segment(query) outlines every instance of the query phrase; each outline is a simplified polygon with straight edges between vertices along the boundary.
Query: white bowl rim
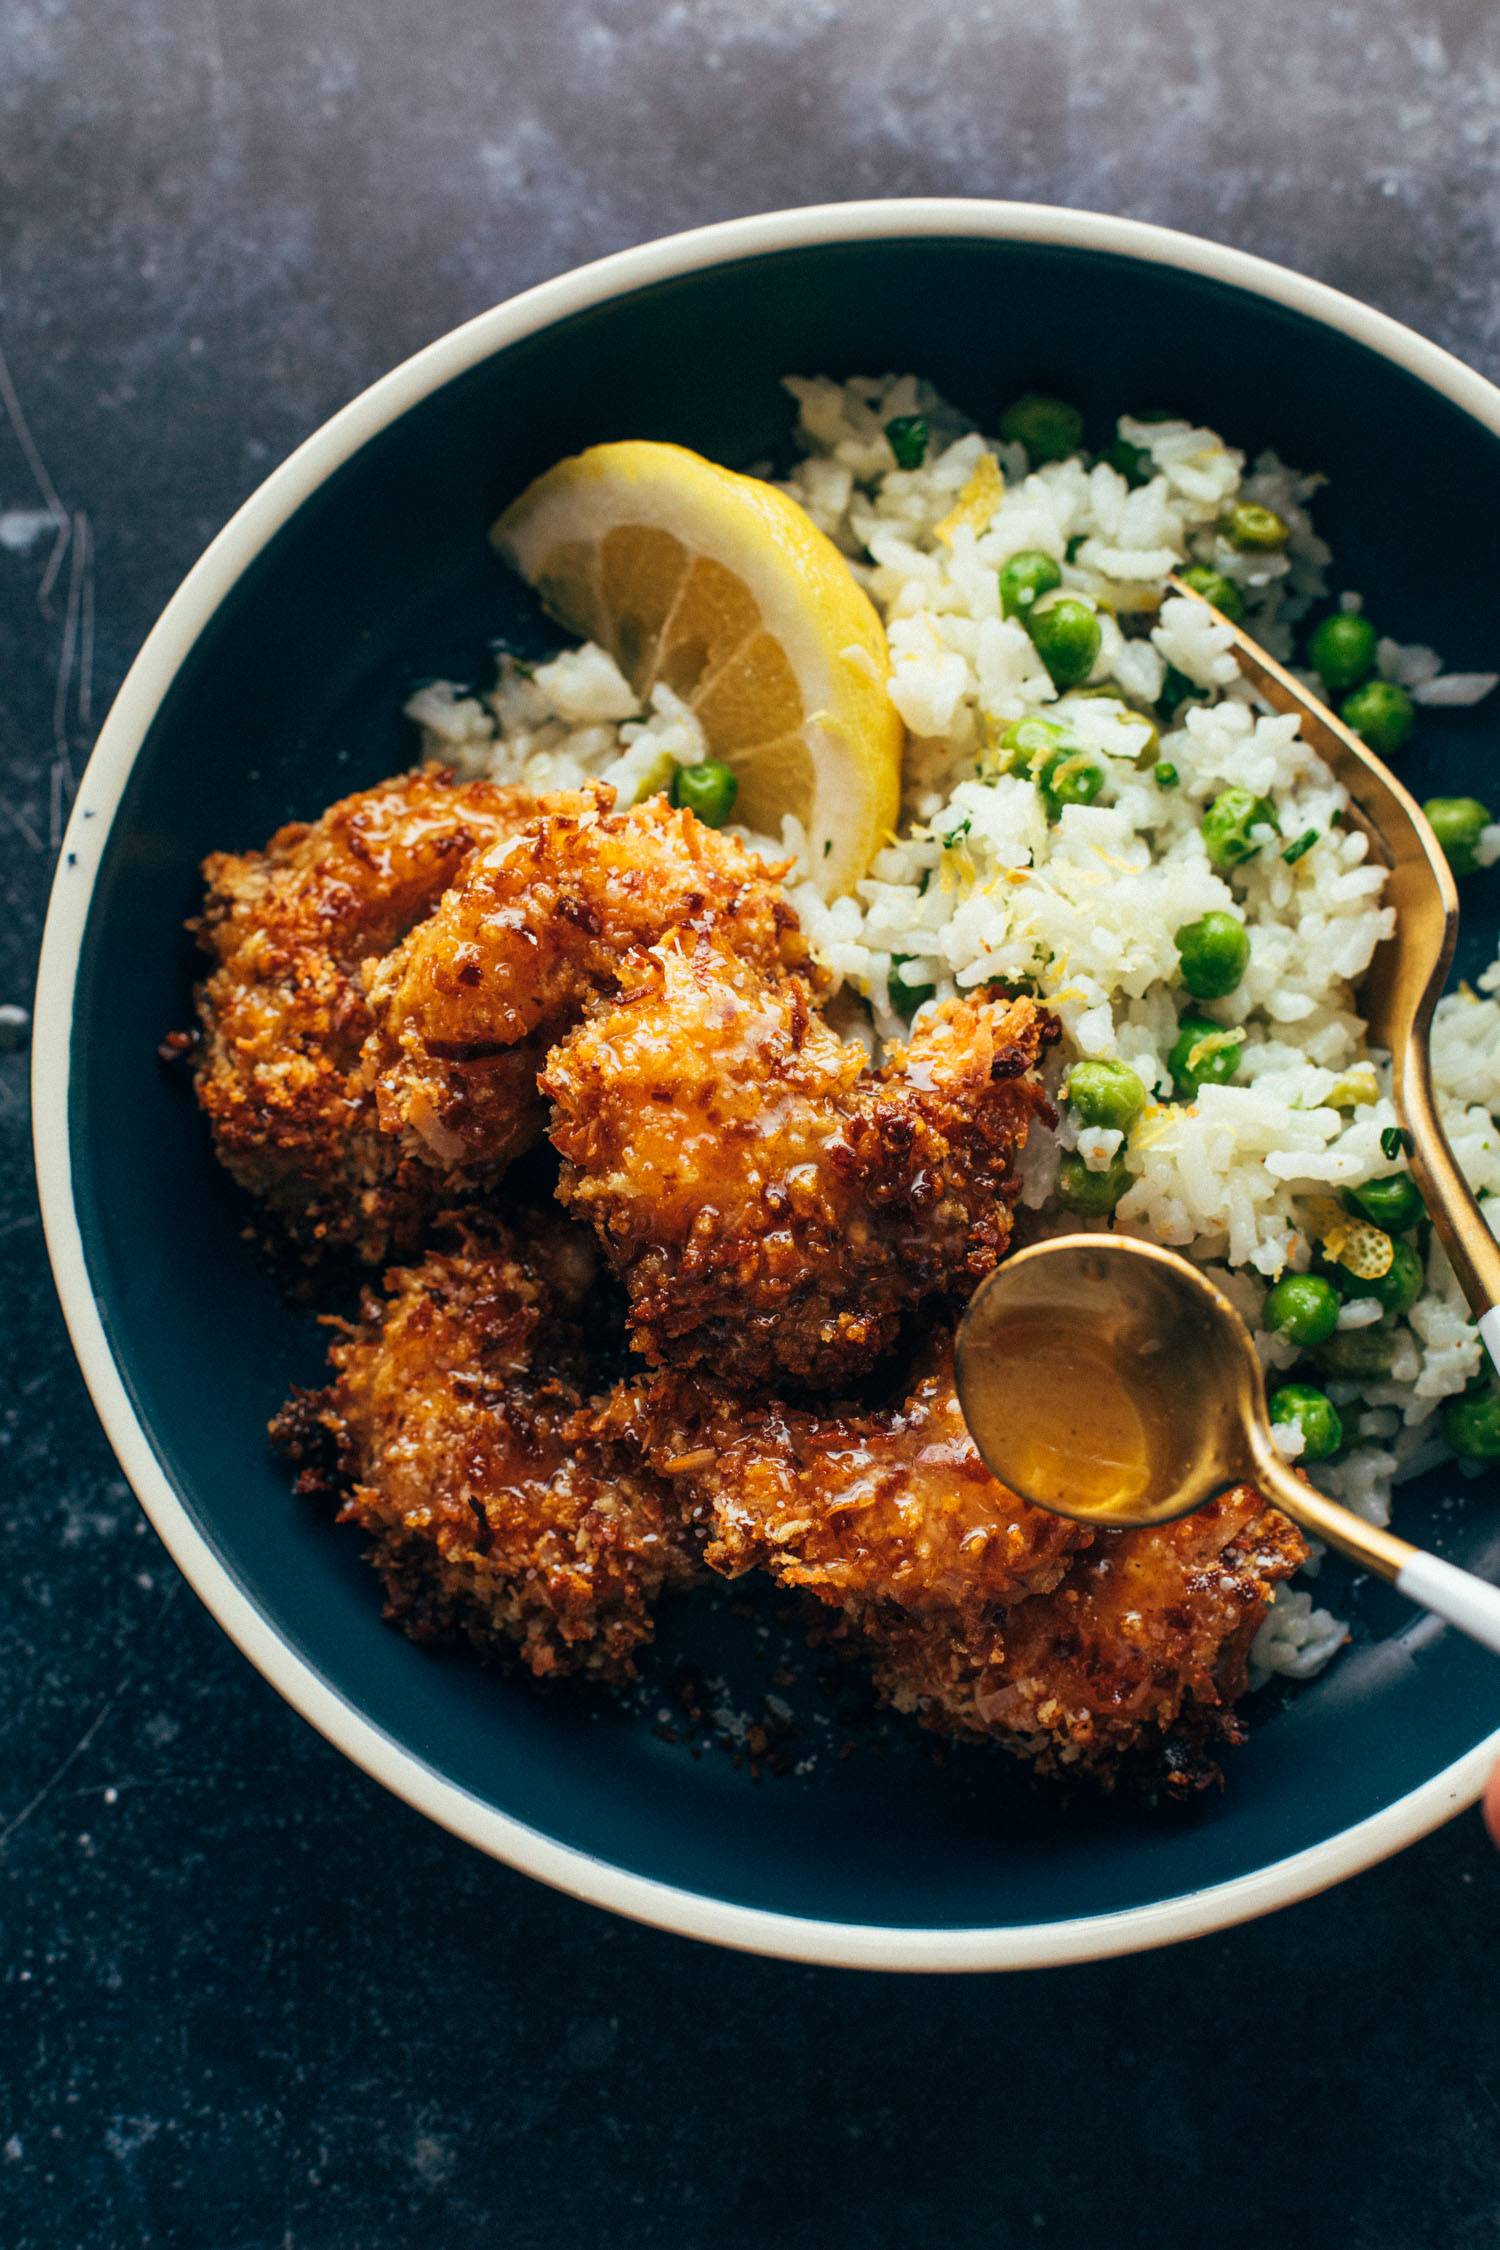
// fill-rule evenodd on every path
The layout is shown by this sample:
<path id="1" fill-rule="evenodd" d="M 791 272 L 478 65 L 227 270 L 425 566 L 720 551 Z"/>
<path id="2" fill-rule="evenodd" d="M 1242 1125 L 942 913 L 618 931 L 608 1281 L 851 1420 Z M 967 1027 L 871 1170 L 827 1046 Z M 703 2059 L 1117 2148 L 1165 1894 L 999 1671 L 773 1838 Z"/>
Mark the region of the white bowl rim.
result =
<path id="1" fill-rule="evenodd" d="M 108 1440 L 149 1519 L 193 1590 L 251 1662 L 296 1710 L 359 1767 L 420 1812 L 490 1855 L 562 1891 L 646 1924 L 740 1950 L 827 1965 L 919 1972 L 1018 1969 L 1111 1957 L 1204 1935 L 1315 1894 L 1414 1842 L 1475 1801 L 1500 1751 L 1500 1732 L 1380 1811 L 1334 1836 L 1248 1874 L 1157 1902 L 1049 1923 L 921 1929 L 826 1921 L 737 1904 L 635 1874 L 543 1834 L 439 1775 L 365 1716 L 287 1645 L 214 1552 L 174 1491 L 127 1394 L 90 1286 L 73 1191 L 68 1109 L 72 1011 L 81 944 L 102 853 L 134 761 L 171 683 L 211 616 L 278 528 L 358 447 L 423 398 L 502 348 L 616 296 L 727 262 L 804 247 L 895 239 L 977 238 L 1100 251 L 1217 280 L 1310 317 L 1396 363 L 1500 437 L 1500 390 L 1436 345 L 1336 289 L 1244 252 L 1140 221 L 1055 206 L 983 199 L 911 198 L 818 205 L 718 222 L 615 253 L 526 290 L 423 347 L 321 425 L 242 505 L 187 575 L 142 646 L 107 716 L 77 793 L 49 899 L 37 984 L 32 1082 L 36 1168 L 47 1249 L 73 1346 Z"/>

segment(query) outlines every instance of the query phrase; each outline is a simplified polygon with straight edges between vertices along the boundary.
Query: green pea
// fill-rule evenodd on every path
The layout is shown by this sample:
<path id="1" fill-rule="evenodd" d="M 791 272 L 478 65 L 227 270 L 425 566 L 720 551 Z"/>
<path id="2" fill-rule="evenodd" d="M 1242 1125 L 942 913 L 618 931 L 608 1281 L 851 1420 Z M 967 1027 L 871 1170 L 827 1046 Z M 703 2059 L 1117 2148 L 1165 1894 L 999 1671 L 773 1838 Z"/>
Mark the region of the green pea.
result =
<path id="1" fill-rule="evenodd" d="M 1343 1443 L 1343 1428 L 1339 1414 L 1325 1393 L 1308 1385 L 1292 1384 L 1281 1387 L 1272 1394 L 1268 1403 L 1272 1423 L 1293 1424 L 1301 1433 L 1303 1440 L 1302 1461 L 1327 1460 Z"/>
<path id="2" fill-rule="evenodd" d="M 1341 1301 L 1337 1290 L 1323 1277 L 1312 1274 L 1287 1274 L 1269 1291 L 1262 1311 L 1264 1327 L 1284 1334 L 1296 1345 L 1305 1349 L 1323 1342 L 1337 1329 Z"/>
<path id="3" fill-rule="evenodd" d="M 1202 1084 L 1225 1084 L 1234 1077 L 1242 1057 L 1244 1032 L 1230 1032 L 1210 1019 L 1190 1014 L 1180 1018 L 1178 1035 L 1168 1055 L 1168 1065 L 1178 1097 L 1187 1100 L 1195 1098 Z"/>
<path id="4" fill-rule="evenodd" d="M 1330 694 L 1345 695 L 1364 679 L 1375 662 L 1377 636 L 1374 628 L 1363 614 L 1340 612 L 1323 619 L 1310 637 L 1308 653 L 1312 666 Z"/>
<path id="5" fill-rule="evenodd" d="M 1460 1459 L 1482 1462 L 1500 1461 L 1500 1394 L 1485 1383 L 1448 1405 L 1443 1416 L 1444 1436 Z"/>
<path id="6" fill-rule="evenodd" d="M 1345 1192 L 1341 1199 L 1346 1209 L 1393 1235 L 1404 1233 L 1416 1225 L 1425 1215 L 1424 1200 L 1409 1173 L 1401 1172 L 1375 1179 Z"/>
<path id="7" fill-rule="evenodd" d="M 1153 779 L 1157 787 L 1167 791 L 1179 785 L 1179 773 L 1175 765 L 1165 760 L 1156 764 L 1153 770 Z"/>
<path id="8" fill-rule="evenodd" d="M 1366 1279 L 1339 1267 L 1337 1275 L 1338 1285 L 1346 1297 L 1353 1299 L 1373 1299 L 1387 1315 L 1398 1316 L 1410 1310 L 1422 1293 L 1425 1283 L 1423 1259 L 1411 1244 L 1397 1241 L 1393 1246 L 1392 1264 L 1383 1275 Z"/>
<path id="9" fill-rule="evenodd" d="M 1066 690 L 1084 682 L 1099 656 L 1102 638 L 1098 617 L 1086 603 L 1064 595 L 1041 609 L 1031 609 L 1026 620 L 1030 636 L 1057 689 Z"/>
<path id="10" fill-rule="evenodd" d="M 1133 487 L 1139 487 L 1149 482 L 1154 473 L 1154 463 L 1149 451 L 1118 435 L 1100 457 Z"/>
<path id="11" fill-rule="evenodd" d="M 1285 546 L 1289 536 L 1289 528 L 1284 519 L 1273 510 L 1255 503 L 1241 501 L 1230 508 L 1223 527 L 1226 535 L 1235 546 L 1243 550 L 1274 550 Z"/>
<path id="12" fill-rule="evenodd" d="M 1067 1100 L 1082 1126 L 1128 1132 L 1144 1105 L 1147 1090 L 1136 1072 L 1116 1061 L 1079 1061 L 1070 1071 L 1065 1090 Z"/>
<path id="13" fill-rule="evenodd" d="M 1053 752 L 1041 767 L 1038 778 L 1049 821 L 1057 822 L 1064 807 L 1071 804 L 1088 805 L 1096 800 L 1104 784 L 1104 771 L 1081 751 L 1064 747 Z"/>
<path id="14" fill-rule="evenodd" d="M 1482 802 L 1471 797 L 1430 799 L 1422 808 L 1455 876 L 1461 878 L 1472 874 L 1478 866 L 1476 847 L 1483 829 L 1491 824 L 1493 815 Z"/>
<path id="15" fill-rule="evenodd" d="M 919 1008 L 934 996 L 936 987 L 932 984 L 908 980 L 905 971 L 912 957 L 896 953 L 892 958 L 892 969 L 888 984 L 889 1003 L 893 1011 L 909 1022 Z"/>
<path id="16" fill-rule="evenodd" d="M 1059 1198 L 1066 1207 L 1080 1215 L 1103 1216 L 1113 1211 L 1130 1186 L 1132 1177 L 1127 1167 L 1118 1155 L 1106 1171 L 1092 1172 L 1077 1152 L 1068 1152 L 1060 1158 L 1057 1188 Z"/>
<path id="17" fill-rule="evenodd" d="M 1025 717 L 1009 723 L 999 739 L 999 749 L 1008 759 L 1006 770 L 1025 779 L 1030 777 L 1034 761 L 1045 758 L 1060 748 L 1070 746 L 1071 739 L 1066 729 L 1052 722 L 1035 717 Z"/>
<path id="18" fill-rule="evenodd" d="M 689 766 L 679 766 L 673 777 L 670 789 L 670 803 L 691 810 L 706 826 L 721 829 L 730 817 L 738 792 L 738 779 L 728 766 L 716 760 L 708 760 Z"/>
<path id="19" fill-rule="evenodd" d="M 1221 872 L 1226 872 L 1244 863 L 1260 850 L 1260 843 L 1252 839 L 1251 830 L 1261 826 L 1277 827 L 1275 809 L 1268 800 L 1242 788 L 1230 787 L 1218 795 L 1202 817 L 1201 830 L 1206 851 L 1212 865 Z"/>
<path id="20" fill-rule="evenodd" d="M 1038 550 L 1024 550 L 1011 557 L 1000 569 L 998 576 L 1002 610 L 1007 618 L 1024 617 L 1042 596 L 1055 590 L 1062 584 L 1061 570 L 1054 558 Z"/>
<path id="21" fill-rule="evenodd" d="M 1321 1370 L 1328 1375 L 1364 1381 L 1388 1375 L 1395 1355 L 1398 1339 L 1395 1331 L 1383 1324 L 1354 1329 L 1338 1329 L 1316 1348 L 1314 1355 Z"/>
<path id="22" fill-rule="evenodd" d="M 1206 1000 L 1222 998 L 1236 989 L 1250 960 L 1250 944 L 1243 925 L 1230 914 L 1212 910 L 1194 922 L 1177 929 L 1174 941 L 1179 952 L 1181 981 L 1195 998 Z"/>
<path id="23" fill-rule="evenodd" d="M 1191 566 L 1180 573 L 1182 582 L 1221 612 L 1232 624 L 1243 621 L 1245 607 L 1243 594 L 1237 583 L 1222 573 L 1208 566 Z"/>
<path id="24" fill-rule="evenodd" d="M 885 433 L 899 469 L 910 471 L 921 467 L 925 459 L 929 440 L 929 428 L 926 418 L 919 414 L 894 417 L 885 424 Z"/>
<path id="25" fill-rule="evenodd" d="M 1004 441 L 1023 445 L 1033 467 L 1067 458 L 1079 449 L 1084 435 L 1084 418 L 1077 408 L 1048 394 L 1027 393 L 1013 401 L 1000 416 L 999 435 Z"/>
<path id="26" fill-rule="evenodd" d="M 1340 706 L 1340 717 L 1379 757 L 1396 755 L 1409 739 L 1414 723 L 1414 708 L 1407 692 L 1396 682 L 1378 679 L 1368 681 L 1345 698 Z"/>

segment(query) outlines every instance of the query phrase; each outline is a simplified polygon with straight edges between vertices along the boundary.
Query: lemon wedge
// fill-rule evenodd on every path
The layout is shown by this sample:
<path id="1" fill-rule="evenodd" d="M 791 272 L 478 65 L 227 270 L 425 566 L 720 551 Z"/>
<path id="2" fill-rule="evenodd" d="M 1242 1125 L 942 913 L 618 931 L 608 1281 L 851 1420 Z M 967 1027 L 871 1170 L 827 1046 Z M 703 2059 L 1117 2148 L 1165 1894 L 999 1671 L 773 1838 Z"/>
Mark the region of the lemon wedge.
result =
<path id="1" fill-rule="evenodd" d="M 533 482 L 493 525 L 491 540 L 567 628 L 606 647 L 643 700 L 663 682 L 695 710 L 714 757 L 731 767 L 740 783 L 733 818 L 777 838 L 785 814 L 802 822 L 819 886 L 830 897 L 850 889 L 891 834 L 898 810 L 903 729 L 887 693 L 889 657 L 882 621 L 836 548 L 796 502 L 775 488 L 665 442 L 631 441 L 599 445 L 562 461 Z"/>

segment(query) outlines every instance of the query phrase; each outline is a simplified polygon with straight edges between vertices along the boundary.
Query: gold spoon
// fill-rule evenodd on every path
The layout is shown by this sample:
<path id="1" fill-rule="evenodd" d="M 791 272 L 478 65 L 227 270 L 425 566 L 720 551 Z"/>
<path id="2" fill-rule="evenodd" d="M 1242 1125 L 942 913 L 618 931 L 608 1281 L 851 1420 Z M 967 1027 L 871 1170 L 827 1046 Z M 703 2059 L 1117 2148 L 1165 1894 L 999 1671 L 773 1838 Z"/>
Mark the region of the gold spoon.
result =
<path id="1" fill-rule="evenodd" d="M 1395 909 L 1396 931 L 1377 949 L 1359 995 L 1372 1041 L 1391 1054 L 1393 1104 L 1405 1130 L 1411 1170 L 1493 1363 L 1500 1369 L 1500 1249 L 1453 1154 L 1435 1107 L 1429 1052 L 1430 1020 L 1451 966 L 1458 930 L 1458 895 L 1452 872 L 1428 821 L 1411 795 L 1355 733 L 1238 626 L 1205 601 L 1216 622 L 1230 633 L 1238 668 L 1273 709 L 1299 718 L 1303 740 L 1323 759 L 1350 797 L 1349 819 L 1369 837 L 1371 855 L 1389 868 L 1384 900 Z M 1172 593 L 1203 602 L 1203 597 L 1174 574 L 1166 581 Z"/>
<path id="2" fill-rule="evenodd" d="M 1252 1482 L 1299 1525 L 1392 1583 L 1402 1593 L 1500 1654 L 1500 1589 L 1374 1525 L 1304 1483 L 1281 1457 L 1271 1433 L 1263 1374 L 1248 1329 L 1230 1302 L 1204 1273 L 1173 1251 L 1120 1234 L 1077 1234 L 1039 1243 L 1012 1256 L 978 1287 L 957 1330 L 956 1389 L 970 1432 L 987 1467 L 1012 1493 L 1053 1512 L 1112 1529 L 1160 1523 L 1190 1512 L 1237 1483 Z"/>

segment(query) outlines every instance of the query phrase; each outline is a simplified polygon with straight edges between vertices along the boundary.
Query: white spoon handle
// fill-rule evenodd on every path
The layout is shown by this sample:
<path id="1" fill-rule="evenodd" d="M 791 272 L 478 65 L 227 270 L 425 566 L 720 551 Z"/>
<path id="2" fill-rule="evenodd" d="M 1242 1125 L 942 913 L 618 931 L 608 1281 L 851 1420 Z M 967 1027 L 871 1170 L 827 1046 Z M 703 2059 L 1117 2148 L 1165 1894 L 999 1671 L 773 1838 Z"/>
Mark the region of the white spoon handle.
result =
<path id="1" fill-rule="evenodd" d="M 1500 1655 L 1500 1588 L 1427 1552 L 1417 1552 L 1404 1564 L 1394 1582 L 1398 1591 Z"/>
<path id="2" fill-rule="evenodd" d="M 1411 1544 L 1385 1528 L 1374 1525 L 1297 1476 L 1277 1454 L 1267 1425 L 1258 1419 L 1249 1430 L 1252 1473 L 1260 1487 L 1297 1524 L 1394 1585 L 1399 1592 L 1500 1655 L 1500 1587 Z"/>

